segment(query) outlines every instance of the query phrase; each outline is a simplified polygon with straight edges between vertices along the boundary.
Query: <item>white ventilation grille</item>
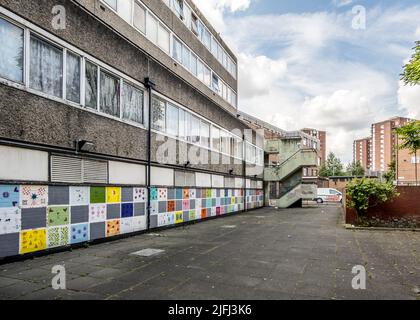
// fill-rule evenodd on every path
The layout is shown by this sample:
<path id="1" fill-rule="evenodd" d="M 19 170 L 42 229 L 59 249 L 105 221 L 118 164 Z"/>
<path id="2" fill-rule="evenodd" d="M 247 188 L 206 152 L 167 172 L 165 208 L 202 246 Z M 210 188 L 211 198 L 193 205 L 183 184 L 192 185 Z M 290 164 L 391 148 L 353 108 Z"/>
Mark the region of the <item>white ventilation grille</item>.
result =
<path id="1" fill-rule="evenodd" d="M 108 183 L 108 163 L 104 161 L 89 160 L 71 157 L 52 155 L 51 158 L 51 181 L 54 182 L 79 183 Z"/>

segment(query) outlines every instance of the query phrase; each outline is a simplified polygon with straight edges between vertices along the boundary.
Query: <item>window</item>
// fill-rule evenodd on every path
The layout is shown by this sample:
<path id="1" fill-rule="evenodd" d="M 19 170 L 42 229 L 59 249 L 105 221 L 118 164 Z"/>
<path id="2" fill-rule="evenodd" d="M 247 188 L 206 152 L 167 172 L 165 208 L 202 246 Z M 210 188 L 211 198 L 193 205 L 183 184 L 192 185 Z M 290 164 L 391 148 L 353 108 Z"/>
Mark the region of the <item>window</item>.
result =
<path id="1" fill-rule="evenodd" d="M 220 95 L 219 79 L 216 74 L 213 73 L 212 80 L 213 80 L 212 82 L 212 86 L 213 90 L 214 90 Z"/>
<path id="2" fill-rule="evenodd" d="M 164 132 L 165 132 L 165 128 L 166 110 L 165 103 L 159 99 L 158 99 L 154 97 L 152 99 L 152 128 L 159 131 Z"/>
<path id="3" fill-rule="evenodd" d="M 63 51 L 33 36 L 31 36 L 30 44 L 31 43 L 30 51 L 31 49 L 30 60 L 30 88 L 58 97 L 62 98 L 63 84 Z"/>
<path id="4" fill-rule="evenodd" d="M 213 37 L 210 39 L 212 40 L 211 45 L 211 51 L 213 55 L 217 58 L 218 47 L 218 43 L 217 43 L 215 38 Z"/>
<path id="5" fill-rule="evenodd" d="M 119 79 L 116 78 L 101 70 L 100 77 L 100 111 L 106 114 L 111 115 L 116 117 L 120 117 L 119 96 Z"/>
<path id="6" fill-rule="evenodd" d="M 158 43 L 158 44 L 160 47 L 162 49 L 167 53 L 171 52 L 170 51 L 170 34 L 168 30 L 160 24 L 159 24 Z"/>
<path id="7" fill-rule="evenodd" d="M 204 45 L 210 50 L 211 48 L 211 35 L 209 31 L 203 26 L 203 36 L 202 40 Z"/>
<path id="8" fill-rule="evenodd" d="M 139 30 L 144 33 L 146 33 L 146 11 L 144 7 L 140 4 L 137 2 L 135 2 L 134 7 L 134 18 L 133 23 L 135 27 Z"/>
<path id="9" fill-rule="evenodd" d="M 175 38 L 173 38 L 173 58 L 179 62 L 180 63 L 182 63 L 182 44 Z"/>
<path id="10" fill-rule="evenodd" d="M 203 63 L 199 60 L 198 59 L 197 66 L 197 75 L 198 79 L 202 81 L 203 83 L 204 81 L 204 67 Z"/>
<path id="11" fill-rule="evenodd" d="M 147 17 L 147 25 L 146 30 L 147 36 L 149 39 L 151 41 L 156 44 L 158 40 L 158 20 L 154 18 L 151 14 L 148 14 Z"/>
<path id="12" fill-rule="evenodd" d="M 117 10 L 117 0 L 104 0 L 105 4 L 106 3 L 115 10 Z"/>
<path id="13" fill-rule="evenodd" d="M 91 108 L 97 110 L 98 104 L 98 67 L 90 62 L 86 61 L 85 76 L 85 106 L 89 108 Z"/>
<path id="14" fill-rule="evenodd" d="M 184 18 L 184 5 L 183 0 L 173 0 L 174 8 L 175 12 L 182 21 Z"/>
<path id="15" fill-rule="evenodd" d="M 220 138 L 220 129 L 215 127 L 212 127 L 212 149 L 216 151 L 220 152 L 220 145 L 221 147 Z"/>
<path id="16" fill-rule="evenodd" d="M 242 140 L 238 138 L 233 138 L 234 148 L 233 156 L 237 158 L 242 159 L 243 157 Z"/>
<path id="17" fill-rule="evenodd" d="M 127 22 L 131 24 L 132 16 L 132 1 L 130 0 L 118 0 L 118 7 L 117 5 L 118 14 Z"/>
<path id="18" fill-rule="evenodd" d="M 200 128 L 201 134 L 201 146 L 208 148 L 210 147 L 210 124 L 206 122 L 202 121 L 201 122 L 201 130 Z"/>
<path id="19" fill-rule="evenodd" d="M 171 135 L 177 137 L 179 132 L 179 117 L 178 108 L 169 103 L 167 103 L 166 116 L 166 132 Z"/>
<path id="20" fill-rule="evenodd" d="M 211 73 L 210 69 L 205 66 L 204 67 L 204 78 L 203 80 L 206 85 L 210 87 L 211 85 Z"/>
<path id="21" fill-rule="evenodd" d="M 186 46 L 182 46 L 182 63 L 188 70 L 190 67 L 190 51 Z"/>
<path id="22" fill-rule="evenodd" d="M 199 22 L 197 16 L 193 14 L 191 14 L 191 31 L 197 36 L 199 36 Z"/>
<path id="23" fill-rule="evenodd" d="M 187 140 L 187 121 L 186 123 L 187 118 L 187 114 L 184 110 L 180 109 L 179 110 L 179 131 L 178 135 L 180 139 L 185 140 Z"/>
<path id="24" fill-rule="evenodd" d="M 218 61 L 222 64 L 223 60 L 223 50 L 221 46 L 219 44 L 218 47 L 218 52 L 217 57 Z"/>
<path id="25" fill-rule="evenodd" d="M 190 70 L 193 75 L 197 76 L 197 57 L 195 55 L 191 54 Z"/>
<path id="26" fill-rule="evenodd" d="M 222 131 L 221 133 L 221 137 L 222 143 L 221 152 L 226 154 L 230 154 L 230 134 L 228 132 Z"/>
<path id="27" fill-rule="evenodd" d="M 123 102 L 122 106 L 123 110 L 123 119 L 135 122 L 143 125 L 143 114 L 144 96 L 143 92 L 135 87 L 124 82 L 123 85 L 122 98 Z"/>
<path id="28" fill-rule="evenodd" d="M 24 34 L 23 29 L 19 28 L 3 19 L 0 19 L 0 41 L 2 45 L 0 47 L 0 76 L 4 77 L 10 80 L 23 83 L 23 81 L 24 41 Z"/>
<path id="29" fill-rule="evenodd" d="M 191 143 L 196 144 L 200 142 L 200 119 L 193 115 L 190 115 L 190 121 Z"/>
<path id="30" fill-rule="evenodd" d="M 67 68 L 66 75 L 66 96 L 67 100 L 77 103 L 80 103 L 80 58 L 77 56 L 67 51 L 66 62 L 66 70 Z"/>

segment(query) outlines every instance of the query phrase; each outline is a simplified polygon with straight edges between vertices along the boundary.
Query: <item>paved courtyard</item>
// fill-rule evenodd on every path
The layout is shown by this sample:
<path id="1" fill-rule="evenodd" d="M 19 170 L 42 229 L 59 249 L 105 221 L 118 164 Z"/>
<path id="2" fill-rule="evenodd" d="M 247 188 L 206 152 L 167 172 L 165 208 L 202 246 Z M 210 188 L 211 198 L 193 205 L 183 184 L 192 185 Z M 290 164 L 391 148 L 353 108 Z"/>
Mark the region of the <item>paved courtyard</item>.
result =
<path id="1" fill-rule="evenodd" d="M 277 210 L 268 208 L 188 226 L 134 237 L 14 263 L 0 265 L 0 299 L 208 299 L 420 299 L 418 291 L 420 284 L 420 233 L 389 231 L 351 231 L 343 229 L 341 208 L 332 206 L 315 208 Z M 353 290 L 351 286 L 352 268 L 356 265 L 365 265 L 368 275 L 366 291 Z M 52 270 L 53 265 L 65 265 L 67 276 L 67 290 L 56 291 L 51 288 Z M 163 253 L 149 257 L 141 257 L 129 254 L 146 248 L 161 249 Z"/>

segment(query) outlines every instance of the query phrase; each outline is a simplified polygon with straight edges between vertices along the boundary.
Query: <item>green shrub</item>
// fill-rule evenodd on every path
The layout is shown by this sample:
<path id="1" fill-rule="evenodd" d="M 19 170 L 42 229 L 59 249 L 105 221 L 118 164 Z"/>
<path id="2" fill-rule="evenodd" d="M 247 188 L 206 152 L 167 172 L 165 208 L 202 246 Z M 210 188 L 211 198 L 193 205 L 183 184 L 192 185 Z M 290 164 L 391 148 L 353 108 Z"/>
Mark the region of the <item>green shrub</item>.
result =
<path id="1" fill-rule="evenodd" d="M 394 198 L 399 196 L 396 190 L 396 187 L 391 183 L 383 183 L 376 179 L 370 179 L 365 178 L 361 179 L 355 179 L 348 184 L 346 193 L 348 197 L 347 202 L 347 206 L 352 209 L 356 211 L 359 217 L 365 217 L 367 212 L 369 208 L 374 207 L 382 203 L 393 200 Z"/>

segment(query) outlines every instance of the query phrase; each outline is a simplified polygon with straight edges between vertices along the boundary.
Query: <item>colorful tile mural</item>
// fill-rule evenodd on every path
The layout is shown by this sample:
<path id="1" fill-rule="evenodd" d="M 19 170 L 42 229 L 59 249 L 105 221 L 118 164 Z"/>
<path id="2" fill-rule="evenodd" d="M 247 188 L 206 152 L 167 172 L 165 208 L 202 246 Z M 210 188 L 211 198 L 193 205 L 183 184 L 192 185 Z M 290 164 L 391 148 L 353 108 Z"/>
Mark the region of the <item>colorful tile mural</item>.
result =
<path id="1" fill-rule="evenodd" d="M 143 187 L 83 187 L 66 187 L 22 185 L 0 185 L 0 236 L 16 239 L 13 246 L 17 248 L 6 252 L 15 252 L 16 255 L 29 253 L 85 242 L 103 237 L 109 237 L 147 230 L 147 216 L 146 211 L 147 189 Z M 151 228 L 164 227 L 226 214 L 241 211 L 245 208 L 244 199 L 249 210 L 263 206 L 263 190 L 247 190 L 244 198 L 243 190 L 237 189 L 151 188 L 151 217 L 150 224 Z M 0 251 L 0 258 L 4 257 Z"/>

